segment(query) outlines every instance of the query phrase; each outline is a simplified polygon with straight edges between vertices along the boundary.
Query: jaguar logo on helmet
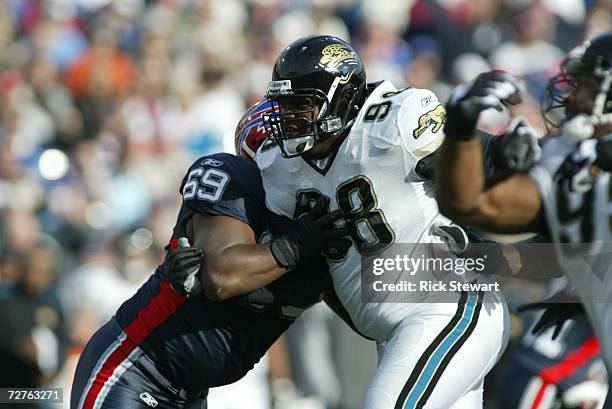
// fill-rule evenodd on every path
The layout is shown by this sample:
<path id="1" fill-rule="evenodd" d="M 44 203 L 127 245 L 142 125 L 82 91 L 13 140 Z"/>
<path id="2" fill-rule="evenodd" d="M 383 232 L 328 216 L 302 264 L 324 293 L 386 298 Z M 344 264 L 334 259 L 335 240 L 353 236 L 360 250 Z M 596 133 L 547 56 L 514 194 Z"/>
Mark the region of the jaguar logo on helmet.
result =
<path id="1" fill-rule="evenodd" d="M 352 125 L 366 97 L 366 79 L 364 67 L 360 57 L 350 44 L 336 37 L 324 35 L 302 37 L 285 47 L 276 60 L 265 98 L 274 103 L 273 110 L 262 118 L 269 138 L 279 147 L 283 156 L 292 157 L 306 154 L 318 144 L 326 140 L 342 136 Z M 314 149 L 315 155 L 322 154 Z"/>
<path id="2" fill-rule="evenodd" d="M 355 64 L 359 63 L 356 53 L 345 46 L 341 44 L 332 44 L 323 48 L 321 58 L 319 64 L 327 70 L 337 70 L 338 66 L 342 63 L 350 65 L 351 63 Z"/>

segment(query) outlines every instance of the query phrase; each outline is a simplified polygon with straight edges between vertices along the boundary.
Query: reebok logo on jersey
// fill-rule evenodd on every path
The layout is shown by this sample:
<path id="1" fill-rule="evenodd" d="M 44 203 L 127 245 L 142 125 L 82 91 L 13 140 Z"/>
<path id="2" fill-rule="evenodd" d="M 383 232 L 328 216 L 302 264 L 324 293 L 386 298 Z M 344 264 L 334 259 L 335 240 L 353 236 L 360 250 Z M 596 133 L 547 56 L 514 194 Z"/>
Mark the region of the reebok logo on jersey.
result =
<path id="1" fill-rule="evenodd" d="M 147 392 L 144 392 L 139 395 L 139 396 L 147 405 L 154 408 L 158 405 L 158 401 L 152 396 Z"/>
<path id="2" fill-rule="evenodd" d="M 329 157 L 321 159 L 314 160 L 316 165 L 319 169 L 323 169 L 327 166 L 329 159 Z"/>
<path id="3" fill-rule="evenodd" d="M 432 95 L 425 97 L 421 99 L 421 105 L 424 107 L 430 104 L 432 100 Z"/>
<path id="4" fill-rule="evenodd" d="M 204 165 L 208 165 L 216 167 L 220 166 L 224 163 L 222 161 L 211 158 L 210 158 L 203 160 L 201 164 Z"/>

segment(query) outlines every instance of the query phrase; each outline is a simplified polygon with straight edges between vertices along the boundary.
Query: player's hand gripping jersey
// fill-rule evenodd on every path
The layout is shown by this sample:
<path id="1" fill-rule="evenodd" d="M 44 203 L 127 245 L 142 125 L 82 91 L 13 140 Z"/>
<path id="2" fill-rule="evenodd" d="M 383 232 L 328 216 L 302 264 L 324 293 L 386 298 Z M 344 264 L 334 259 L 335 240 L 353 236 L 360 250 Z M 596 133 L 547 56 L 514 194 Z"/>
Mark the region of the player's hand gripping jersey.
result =
<path id="1" fill-rule="evenodd" d="M 330 212 L 339 208 L 354 218 L 348 221 L 353 243 L 347 253 L 327 252 L 329 266 L 336 292 L 359 330 L 367 336 L 379 339 L 386 337 L 411 308 L 411 304 L 386 303 L 366 304 L 361 301 L 360 276 L 361 256 L 375 254 L 393 243 L 441 242 L 439 238 L 431 233 L 433 222 L 450 223 L 439 212 L 433 193 L 434 184 L 417 175 L 415 168 L 418 161 L 436 150 L 443 141 L 442 125 L 446 113 L 434 94 L 427 90 L 410 88 L 398 90 L 387 80 L 372 90 L 349 133 L 335 154 L 323 160 L 312 161 L 302 157 L 284 158 L 274 145 L 264 144 L 255 158 L 262 174 L 268 209 L 288 217 L 293 217 L 297 197 L 305 194 L 311 201 L 321 194 L 331 197 Z"/>
<path id="2" fill-rule="evenodd" d="M 531 170 L 531 175 L 539 187 L 549 232 L 555 244 L 558 259 L 563 271 L 569 278 L 581 297 L 596 332 L 601 341 L 603 353 L 607 357 L 612 357 L 612 264 L 610 260 L 612 245 L 612 232 L 611 217 L 612 211 L 610 173 L 600 169 L 596 172 L 594 166 L 597 162 L 597 139 L 588 139 L 576 145 L 569 143 L 564 137 L 553 137 L 544 144 L 541 162 Z"/>

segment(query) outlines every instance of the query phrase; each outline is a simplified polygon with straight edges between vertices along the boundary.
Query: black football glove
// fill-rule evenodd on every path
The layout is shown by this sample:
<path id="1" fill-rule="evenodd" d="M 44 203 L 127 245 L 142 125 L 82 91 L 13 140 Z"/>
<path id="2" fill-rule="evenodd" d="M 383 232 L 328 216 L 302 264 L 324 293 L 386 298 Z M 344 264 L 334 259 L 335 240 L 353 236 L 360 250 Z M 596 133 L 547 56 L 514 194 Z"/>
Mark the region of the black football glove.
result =
<path id="1" fill-rule="evenodd" d="M 506 132 L 494 138 L 492 143 L 494 168 L 497 170 L 507 170 L 515 172 L 520 172 L 529 170 L 534 164 L 540 160 L 542 152 L 538 142 L 539 138 L 536 130 L 522 117 L 517 117 L 510 124 Z"/>
<path id="2" fill-rule="evenodd" d="M 323 196 L 315 202 L 311 210 L 295 220 L 292 227 L 283 235 L 273 240 L 271 244 L 271 251 L 279 266 L 288 269 L 292 269 L 302 261 L 319 254 L 324 250 L 331 248 L 338 249 L 344 249 L 351 242 L 346 238 L 350 233 L 344 225 L 340 227 L 336 226 L 336 221 L 340 220 L 343 215 L 341 209 L 330 213 L 328 211 L 329 197 Z"/>
<path id="3" fill-rule="evenodd" d="M 179 238 L 179 248 L 169 251 L 164 261 L 164 268 L 167 279 L 175 290 L 179 293 L 186 296 L 190 296 L 198 294 L 202 292 L 201 284 L 197 274 L 204 259 L 204 255 L 202 250 L 198 248 L 190 247 L 189 243 L 187 238 Z"/>
<path id="4" fill-rule="evenodd" d="M 455 140 L 469 140 L 475 137 L 475 129 L 479 114 L 484 110 L 491 108 L 501 111 L 505 105 L 514 105 L 520 103 L 523 86 L 517 79 L 506 73 L 499 71 L 492 71 L 480 74 L 471 84 L 465 84 L 455 87 L 446 106 L 447 115 L 444 130 L 446 136 Z"/>
<path id="5" fill-rule="evenodd" d="M 577 316 L 585 313 L 583 305 L 580 303 L 555 303 L 541 302 L 524 305 L 517 310 L 520 312 L 545 310 L 531 331 L 534 334 L 539 334 L 552 327 L 554 328 L 552 339 L 556 339 L 560 333 L 566 321 L 573 319 Z"/>

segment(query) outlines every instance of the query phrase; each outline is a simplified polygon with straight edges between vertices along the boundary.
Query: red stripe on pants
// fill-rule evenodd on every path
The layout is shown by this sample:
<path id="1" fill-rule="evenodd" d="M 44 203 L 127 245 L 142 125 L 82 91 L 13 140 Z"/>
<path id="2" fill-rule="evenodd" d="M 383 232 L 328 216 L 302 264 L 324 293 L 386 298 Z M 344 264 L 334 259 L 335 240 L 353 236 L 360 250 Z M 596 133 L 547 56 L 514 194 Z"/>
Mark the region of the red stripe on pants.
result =
<path id="1" fill-rule="evenodd" d="M 163 281 L 160 285 L 161 289 L 159 293 L 151 299 L 148 305 L 139 312 L 135 320 L 128 326 L 124 330 L 127 336 L 126 338 L 116 350 L 111 353 L 102 366 L 89 390 L 84 401 L 83 409 L 93 409 L 96 400 L 106 382 L 107 382 L 114 372 L 136 347 L 157 327 L 161 324 L 169 317 L 186 301 L 186 297 L 179 294 L 173 290 L 167 281 Z"/>

